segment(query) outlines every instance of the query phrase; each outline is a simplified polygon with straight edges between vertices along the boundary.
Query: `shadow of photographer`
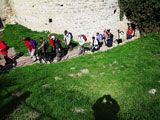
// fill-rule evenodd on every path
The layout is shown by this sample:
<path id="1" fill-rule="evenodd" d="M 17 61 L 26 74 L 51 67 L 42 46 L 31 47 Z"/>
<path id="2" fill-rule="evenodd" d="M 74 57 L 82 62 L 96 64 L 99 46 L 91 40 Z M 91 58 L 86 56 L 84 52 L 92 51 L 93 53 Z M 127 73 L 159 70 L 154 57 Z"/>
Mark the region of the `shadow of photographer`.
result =
<path id="1" fill-rule="evenodd" d="M 99 98 L 93 106 L 92 108 L 94 111 L 95 120 L 118 120 L 117 114 L 120 110 L 120 106 L 118 105 L 117 101 L 113 99 L 110 95 L 104 95 L 103 97 Z"/>

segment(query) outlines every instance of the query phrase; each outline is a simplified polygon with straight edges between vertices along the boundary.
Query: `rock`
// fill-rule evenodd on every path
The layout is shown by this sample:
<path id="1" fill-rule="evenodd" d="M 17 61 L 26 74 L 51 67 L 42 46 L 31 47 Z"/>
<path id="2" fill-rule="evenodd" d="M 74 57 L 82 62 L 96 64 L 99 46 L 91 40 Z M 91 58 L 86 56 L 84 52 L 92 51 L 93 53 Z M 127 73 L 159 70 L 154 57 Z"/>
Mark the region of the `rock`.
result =
<path id="1" fill-rule="evenodd" d="M 79 108 L 75 108 L 74 111 L 74 112 L 78 113 L 82 113 L 80 114 L 84 113 L 84 109 Z"/>
<path id="2" fill-rule="evenodd" d="M 117 68 L 116 66 L 115 70 L 119 70 L 118 66 Z"/>
<path id="3" fill-rule="evenodd" d="M 53 78 L 56 80 L 62 80 L 62 78 L 58 77 Z"/>
<path id="4" fill-rule="evenodd" d="M 151 94 L 154 94 L 158 91 L 156 89 L 152 89 L 148 92 Z"/>
<path id="5" fill-rule="evenodd" d="M 121 68 L 124 68 L 124 66 L 121 66 Z"/>
<path id="6" fill-rule="evenodd" d="M 89 70 L 88 69 L 84 69 L 80 71 L 84 74 L 88 74 L 89 72 Z"/>
<path id="7" fill-rule="evenodd" d="M 109 67 L 112 67 L 114 65 L 110 64 L 109 63 Z"/>
<path id="8" fill-rule="evenodd" d="M 75 67 L 72 67 L 71 70 L 75 70 Z"/>
<path id="9" fill-rule="evenodd" d="M 14 49 L 15 48 L 10 48 L 8 51 L 8 56 L 10 57 L 16 55 L 16 53 Z"/>
<path id="10" fill-rule="evenodd" d="M 12 93 L 12 97 L 13 96 L 19 97 L 21 95 L 21 91 L 15 91 Z"/>
<path id="11" fill-rule="evenodd" d="M 98 76 L 95 75 L 91 75 L 92 78 L 96 78 Z"/>
<path id="12" fill-rule="evenodd" d="M 100 75 L 104 75 L 106 73 L 103 72 L 101 73 L 100 74 Z"/>
<path id="13" fill-rule="evenodd" d="M 114 61 L 113 64 L 118 64 L 118 62 L 116 61 Z"/>
<path id="14" fill-rule="evenodd" d="M 50 85 L 48 84 L 43 85 L 42 87 L 46 88 L 50 88 Z"/>
<path id="15" fill-rule="evenodd" d="M 35 112 L 28 112 L 30 113 L 26 113 L 25 116 L 29 119 L 35 119 L 39 117 L 41 115 L 39 113 Z"/>
<path id="16" fill-rule="evenodd" d="M 69 74 L 70 77 L 75 77 L 75 75 L 73 74 Z"/>
<path id="17" fill-rule="evenodd" d="M 82 76 L 82 73 L 77 73 L 77 74 L 79 77 Z"/>

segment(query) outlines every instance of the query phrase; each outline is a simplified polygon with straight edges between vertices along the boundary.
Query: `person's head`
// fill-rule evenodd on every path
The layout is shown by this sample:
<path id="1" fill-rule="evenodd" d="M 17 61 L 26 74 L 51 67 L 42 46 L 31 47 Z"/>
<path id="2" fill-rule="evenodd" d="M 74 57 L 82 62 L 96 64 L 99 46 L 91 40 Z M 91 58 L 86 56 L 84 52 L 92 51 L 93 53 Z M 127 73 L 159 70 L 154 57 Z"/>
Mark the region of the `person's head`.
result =
<path id="1" fill-rule="evenodd" d="M 40 42 L 43 42 L 43 37 L 40 37 Z"/>
<path id="2" fill-rule="evenodd" d="M 26 39 L 24 40 L 30 41 L 32 39 L 30 37 L 26 37 Z"/>
<path id="3" fill-rule="evenodd" d="M 128 29 L 132 29 L 131 25 L 130 27 L 129 25 Z"/>
<path id="4" fill-rule="evenodd" d="M 26 39 L 24 38 L 22 38 L 22 41 L 26 41 Z"/>
<path id="5" fill-rule="evenodd" d="M 107 32 L 110 33 L 110 29 L 108 29 Z"/>
<path id="6" fill-rule="evenodd" d="M 93 35 L 92 40 L 95 40 L 95 37 Z"/>
<path id="7" fill-rule="evenodd" d="M 54 40 L 55 40 L 55 36 L 51 36 L 51 39 Z"/>
<path id="8" fill-rule="evenodd" d="M 97 37 L 99 34 L 99 32 L 97 32 L 96 35 Z"/>
<path id="9" fill-rule="evenodd" d="M 118 32 L 120 32 L 119 28 L 117 31 Z"/>
<path id="10" fill-rule="evenodd" d="M 107 29 L 104 29 L 104 32 L 107 32 Z"/>
<path id="11" fill-rule="evenodd" d="M 66 29 L 64 32 L 65 36 L 68 32 Z"/>
<path id="12" fill-rule="evenodd" d="M 48 37 L 51 38 L 51 34 L 48 34 Z"/>

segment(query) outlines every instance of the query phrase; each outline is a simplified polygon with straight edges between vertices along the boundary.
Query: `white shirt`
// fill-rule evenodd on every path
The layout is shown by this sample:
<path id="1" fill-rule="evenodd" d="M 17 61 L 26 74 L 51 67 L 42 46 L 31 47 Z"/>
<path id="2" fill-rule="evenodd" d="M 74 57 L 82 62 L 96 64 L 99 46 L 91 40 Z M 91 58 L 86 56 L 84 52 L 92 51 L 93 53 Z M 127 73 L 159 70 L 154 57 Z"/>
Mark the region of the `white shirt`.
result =
<path id="1" fill-rule="evenodd" d="M 64 40 L 66 45 L 69 45 L 71 41 L 71 36 L 68 32 L 65 36 L 64 34 Z"/>
<path id="2" fill-rule="evenodd" d="M 78 41 L 81 46 L 84 45 L 85 41 L 82 35 L 81 35 L 78 37 Z"/>
<path id="3" fill-rule="evenodd" d="M 89 45 L 93 46 L 91 45 L 96 46 L 98 45 L 98 42 L 95 38 L 94 42 L 93 44 L 93 40 L 91 40 L 91 44 Z"/>
<path id="4" fill-rule="evenodd" d="M 121 30 L 118 34 L 118 39 L 122 39 L 122 38 L 124 34 L 123 30 L 122 32 Z"/>

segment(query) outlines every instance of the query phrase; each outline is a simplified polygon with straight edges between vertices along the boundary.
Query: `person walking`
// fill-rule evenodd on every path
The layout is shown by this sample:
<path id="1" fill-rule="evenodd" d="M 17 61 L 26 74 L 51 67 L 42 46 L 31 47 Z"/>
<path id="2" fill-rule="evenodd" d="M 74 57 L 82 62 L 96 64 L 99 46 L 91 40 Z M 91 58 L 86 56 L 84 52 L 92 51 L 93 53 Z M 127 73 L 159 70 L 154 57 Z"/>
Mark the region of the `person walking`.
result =
<path id="1" fill-rule="evenodd" d="M 13 63 L 14 63 L 14 59 L 13 61 L 9 56 L 8 58 L 8 51 L 9 47 L 3 42 L 5 41 L 0 41 L 0 51 L 4 58 L 6 62 L 6 64 Z"/>
<path id="2" fill-rule="evenodd" d="M 25 44 L 28 49 L 28 52 L 30 56 L 31 50 L 31 49 L 29 45 L 29 41 L 27 39 L 23 38 L 22 40 L 23 40 Z"/>
<path id="3" fill-rule="evenodd" d="M 56 53 L 57 61 L 58 63 L 61 59 L 61 52 L 62 48 L 60 39 L 55 37 L 56 36 L 52 36 L 53 43 L 54 45 L 53 49 L 55 49 Z"/>
<path id="4" fill-rule="evenodd" d="M 64 32 L 64 36 L 65 46 L 68 51 L 69 49 L 72 50 L 72 44 L 71 46 L 72 37 L 73 39 L 72 33 L 71 33 L 66 30 Z"/>
<path id="5" fill-rule="evenodd" d="M 35 40 L 33 40 L 29 37 L 28 37 L 25 39 L 29 42 L 29 46 L 31 49 L 30 54 L 31 58 L 35 61 L 37 60 L 36 57 L 36 45 L 34 41 Z"/>
<path id="6" fill-rule="evenodd" d="M 79 55 L 83 54 L 84 56 L 85 52 L 84 44 L 87 40 L 87 39 L 85 35 L 79 35 L 78 37 L 78 41 L 80 46 L 79 51 Z"/>
<path id="7" fill-rule="evenodd" d="M 117 39 L 118 44 L 122 43 L 122 38 L 124 34 L 124 32 L 119 30 L 119 28 L 117 32 L 118 32 L 118 41 Z"/>
<path id="8" fill-rule="evenodd" d="M 127 40 L 132 39 L 133 35 L 134 35 L 134 31 L 131 26 L 129 26 L 127 32 Z"/>
<path id="9" fill-rule="evenodd" d="M 98 33 L 97 31 L 96 36 L 96 40 L 97 38 L 99 46 L 100 48 L 103 44 L 103 35 Z"/>
<path id="10" fill-rule="evenodd" d="M 114 37 L 112 33 L 111 34 L 110 30 L 107 30 L 108 34 L 107 40 L 107 44 L 105 44 L 109 47 L 112 47 L 113 45 L 113 37 Z"/>
<path id="11" fill-rule="evenodd" d="M 45 61 L 45 63 L 48 59 L 48 49 L 49 45 L 47 41 L 42 38 L 44 37 L 40 37 L 40 41 L 41 45 L 38 49 L 38 54 L 40 62 L 44 62 Z M 43 59 L 44 61 L 42 61 Z"/>
<path id="12" fill-rule="evenodd" d="M 93 52 L 99 49 L 99 45 L 97 39 L 95 39 L 94 35 L 92 38 L 90 50 L 92 51 L 90 52 Z"/>

